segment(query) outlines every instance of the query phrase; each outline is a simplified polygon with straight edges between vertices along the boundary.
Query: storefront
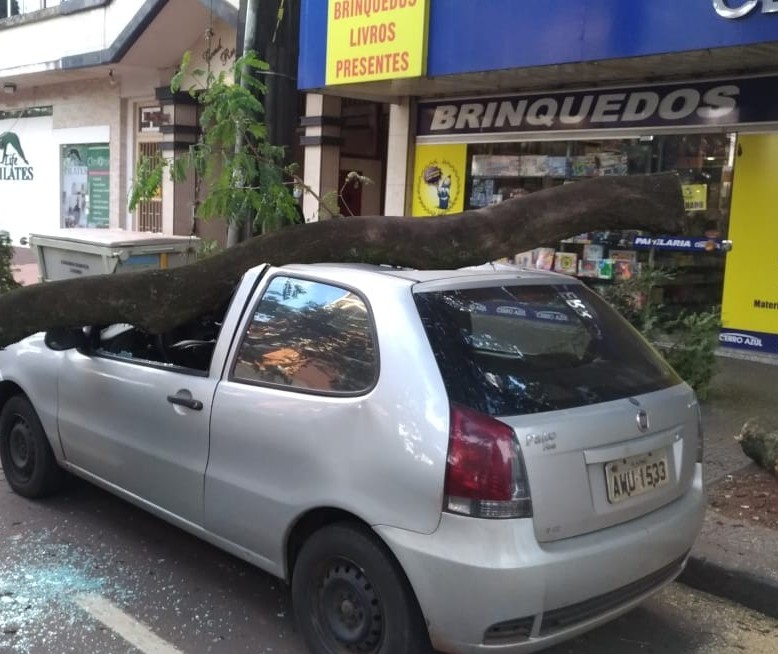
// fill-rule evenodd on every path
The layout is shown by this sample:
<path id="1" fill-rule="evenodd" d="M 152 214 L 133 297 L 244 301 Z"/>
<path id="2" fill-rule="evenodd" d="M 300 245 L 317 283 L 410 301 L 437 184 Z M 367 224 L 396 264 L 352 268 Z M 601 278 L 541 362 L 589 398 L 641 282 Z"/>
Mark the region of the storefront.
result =
<path id="1" fill-rule="evenodd" d="M 686 205 L 686 224 L 683 235 L 604 232 L 574 235 L 543 250 L 516 254 L 521 263 L 558 270 L 604 286 L 649 264 L 672 270 L 674 277 L 662 284 L 660 300 L 671 310 L 707 308 L 723 303 L 722 345 L 778 353 L 778 223 L 774 219 L 777 188 L 772 171 L 778 167 L 778 3 L 771 0 L 706 0 L 682 5 L 673 0 L 632 3 L 615 0 L 561 0 L 549 8 L 545 3 L 518 7 L 509 0 L 484 0 L 451 8 L 437 0 L 332 0 L 328 3 L 304 0 L 299 87 L 327 97 L 372 99 L 390 104 L 385 176 L 385 212 L 427 216 L 486 206 L 519 195 L 600 175 L 628 175 L 673 171 L 681 177 Z M 336 124 L 339 117 L 323 115 L 320 122 Z M 326 23 L 328 30 L 305 28 Z M 419 33 L 422 15 L 426 30 Z"/>
<path id="2" fill-rule="evenodd" d="M 412 195 L 412 216 L 442 215 L 482 207 L 539 190 L 601 176 L 675 172 L 680 176 L 686 212 L 684 233 L 671 235 L 605 231 L 573 235 L 568 240 L 514 255 L 514 263 L 576 276 L 600 290 L 649 266 L 669 274 L 656 287 L 654 298 L 668 314 L 707 309 L 722 305 L 721 345 L 778 354 L 778 269 L 770 265 L 778 261 L 778 225 L 774 218 L 778 195 L 773 171 L 778 170 L 778 76 L 755 76 L 671 84 L 602 88 L 565 92 L 425 100 L 417 102 Z"/>
<path id="3" fill-rule="evenodd" d="M 778 75 L 647 86 L 604 88 L 560 93 L 422 100 L 417 105 L 411 213 L 415 216 L 442 215 L 486 206 L 528 193 L 597 176 L 676 172 L 681 179 L 686 211 L 684 233 L 668 235 L 639 232 L 597 232 L 575 235 L 566 240 L 514 256 L 515 263 L 579 277 L 599 288 L 633 275 L 649 265 L 671 275 L 659 284 L 654 299 L 670 313 L 708 309 L 723 304 L 721 345 L 778 354 L 778 228 L 774 208 L 778 203 L 774 171 L 778 169 Z"/>
<path id="4" fill-rule="evenodd" d="M 771 76 L 649 86 L 606 88 L 559 93 L 432 100 L 418 102 L 413 188 L 413 216 L 444 214 L 483 207 L 520 195 L 597 176 L 630 175 L 675 171 L 680 177 L 685 198 L 686 217 L 684 234 L 663 235 L 634 232 L 598 232 L 571 236 L 569 240 L 525 253 L 516 253 L 515 262 L 584 278 L 599 287 L 632 275 L 650 263 L 673 275 L 662 283 L 655 298 L 669 311 L 704 309 L 721 304 L 726 256 L 722 243 L 730 238 L 733 176 L 736 172 L 739 132 L 770 132 L 778 123 L 778 77 Z M 756 169 L 740 175 L 744 178 L 761 173 Z M 743 218 L 753 222 L 753 214 Z"/>

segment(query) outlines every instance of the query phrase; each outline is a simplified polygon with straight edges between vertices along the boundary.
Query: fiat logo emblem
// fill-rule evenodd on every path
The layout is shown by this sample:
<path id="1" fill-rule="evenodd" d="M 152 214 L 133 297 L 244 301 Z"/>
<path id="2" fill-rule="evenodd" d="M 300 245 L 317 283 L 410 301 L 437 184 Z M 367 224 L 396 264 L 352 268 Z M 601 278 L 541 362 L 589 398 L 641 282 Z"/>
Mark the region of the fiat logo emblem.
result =
<path id="1" fill-rule="evenodd" d="M 641 410 L 637 414 L 636 419 L 638 427 L 641 432 L 646 432 L 649 427 L 649 423 L 648 416 L 645 410 Z"/>

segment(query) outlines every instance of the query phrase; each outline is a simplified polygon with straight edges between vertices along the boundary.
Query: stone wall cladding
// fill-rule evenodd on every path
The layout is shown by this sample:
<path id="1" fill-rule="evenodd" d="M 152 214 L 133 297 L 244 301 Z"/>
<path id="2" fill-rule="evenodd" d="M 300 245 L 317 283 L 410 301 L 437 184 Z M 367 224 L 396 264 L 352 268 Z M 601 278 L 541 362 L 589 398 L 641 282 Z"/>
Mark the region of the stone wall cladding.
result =
<path id="1" fill-rule="evenodd" d="M 125 211 L 122 200 L 125 195 L 122 191 L 124 172 L 121 154 L 122 129 L 121 122 L 121 100 L 118 87 L 111 86 L 106 76 L 105 80 L 93 80 L 77 81 L 54 85 L 47 88 L 52 94 L 54 129 L 85 127 L 105 125 L 109 125 L 110 161 L 110 192 L 111 204 L 110 217 L 111 227 L 119 227 Z"/>

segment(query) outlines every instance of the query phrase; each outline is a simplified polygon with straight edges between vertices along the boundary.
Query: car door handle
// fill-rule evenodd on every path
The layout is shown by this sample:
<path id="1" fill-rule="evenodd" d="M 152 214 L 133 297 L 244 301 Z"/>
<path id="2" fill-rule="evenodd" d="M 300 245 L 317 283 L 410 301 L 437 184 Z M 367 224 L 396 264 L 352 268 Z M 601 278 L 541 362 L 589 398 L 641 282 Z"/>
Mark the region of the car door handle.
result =
<path id="1" fill-rule="evenodd" d="M 179 395 L 170 395 L 166 398 L 171 404 L 183 406 L 196 411 L 199 411 L 203 409 L 203 403 L 190 397 Z"/>

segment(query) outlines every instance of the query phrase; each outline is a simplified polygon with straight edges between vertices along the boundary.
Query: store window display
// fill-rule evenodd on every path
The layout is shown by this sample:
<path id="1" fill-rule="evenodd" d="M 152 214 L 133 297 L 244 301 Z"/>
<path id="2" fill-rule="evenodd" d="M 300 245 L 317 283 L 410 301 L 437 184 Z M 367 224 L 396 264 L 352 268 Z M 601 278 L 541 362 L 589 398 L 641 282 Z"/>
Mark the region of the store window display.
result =
<path id="1" fill-rule="evenodd" d="M 515 261 L 521 265 L 549 269 L 583 278 L 597 287 L 634 274 L 647 264 L 662 267 L 674 275 L 662 286 L 660 299 L 669 309 L 706 308 L 720 304 L 723 281 L 724 259 L 721 253 L 721 243 L 727 236 L 736 134 L 661 135 L 627 139 L 600 139 L 472 144 L 468 146 L 466 208 L 479 208 L 528 193 L 597 176 L 645 174 L 672 171 L 679 173 L 686 210 L 686 223 L 683 235 L 650 235 L 635 231 L 601 232 L 573 235 L 563 242 L 516 255 Z"/>

